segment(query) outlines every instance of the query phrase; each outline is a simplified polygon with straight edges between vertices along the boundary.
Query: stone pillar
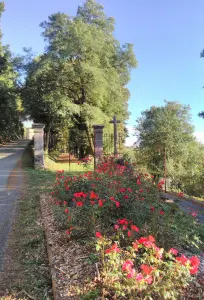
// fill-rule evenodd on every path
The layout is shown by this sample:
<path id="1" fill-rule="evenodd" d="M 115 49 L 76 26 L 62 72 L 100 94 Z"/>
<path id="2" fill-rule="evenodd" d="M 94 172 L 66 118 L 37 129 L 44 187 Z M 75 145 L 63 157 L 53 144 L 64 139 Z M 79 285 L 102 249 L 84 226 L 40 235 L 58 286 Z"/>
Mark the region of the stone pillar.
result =
<path id="1" fill-rule="evenodd" d="M 33 136 L 34 136 L 34 132 L 33 128 L 26 128 L 26 134 L 25 138 L 28 140 L 32 140 Z"/>
<path id="2" fill-rule="evenodd" d="M 94 168 L 95 170 L 98 163 L 98 162 L 103 155 L 103 131 L 104 125 L 93 125 L 94 133 Z"/>
<path id="3" fill-rule="evenodd" d="M 45 125 L 43 124 L 38 123 L 34 123 L 32 126 L 32 127 L 34 130 L 34 161 L 35 169 L 44 169 L 44 129 Z"/>

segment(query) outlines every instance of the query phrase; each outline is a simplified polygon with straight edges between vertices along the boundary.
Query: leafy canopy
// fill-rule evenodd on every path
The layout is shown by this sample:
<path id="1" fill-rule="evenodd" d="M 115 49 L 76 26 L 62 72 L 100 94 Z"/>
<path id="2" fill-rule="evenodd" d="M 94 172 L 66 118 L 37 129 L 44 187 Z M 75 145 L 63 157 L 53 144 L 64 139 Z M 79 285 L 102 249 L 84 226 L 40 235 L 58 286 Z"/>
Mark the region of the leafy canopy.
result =
<path id="1" fill-rule="evenodd" d="M 136 65 L 136 61 L 133 49 L 133 45 L 127 43 L 121 46 L 118 40 L 114 36 L 114 18 L 106 16 L 102 5 L 93 0 L 87 0 L 83 6 L 79 6 L 76 16 L 72 17 L 64 13 L 57 13 L 49 16 L 48 20 L 41 24 L 46 45 L 44 54 L 36 58 L 29 65 L 23 94 L 26 108 L 31 117 L 37 121 L 48 123 L 53 123 L 60 118 L 68 118 L 74 127 L 84 123 L 88 134 L 89 134 L 91 127 L 94 123 L 108 123 L 110 119 L 115 114 L 121 121 L 125 121 L 128 117 L 127 104 L 129 96 L 127 85 L 130 79 L 130 72 Z"/>

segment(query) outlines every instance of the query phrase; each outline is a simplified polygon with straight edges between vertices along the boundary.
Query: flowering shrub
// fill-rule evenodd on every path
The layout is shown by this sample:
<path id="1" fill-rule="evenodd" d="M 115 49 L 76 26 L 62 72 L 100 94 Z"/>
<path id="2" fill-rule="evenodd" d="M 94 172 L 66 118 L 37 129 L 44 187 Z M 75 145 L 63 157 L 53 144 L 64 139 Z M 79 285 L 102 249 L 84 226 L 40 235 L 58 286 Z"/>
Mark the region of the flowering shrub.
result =
<path id="1" fill-rule="evenodd" d="M 176 204 L 166 203 L 160 199 L 158 191 L 162 189 L 162 181 L 156 186 L 151 175 L 139 173 L 126 162 L 118 159 L 111 158 L 103 161 L 95 172 L 90 171 L 76 176 L 66 176 L 63 171 L 57 171 L 56 180 L 52 194 L 55 202 L 55 215 L 61 228 L 65 229 L 67 238 L 79 238 L 88 240 L 93 246 L 93 238 L 97 238 L 96 250 L 100 252 L 99 264 L 101 275 L 97 283 L 102 289 L 104 296 L 112 297 L 127 297 L 126 299 L 168 299 L 175 299 L 191 279 L 191 275 L 195 275 L 198 270 L 199 260 L 195 256 L 189 259 L 183 255 L 179 255 L 174 246 L 181 247 L 191 246 L 198 247 L 202 245 L 198 230 L 202 225 L 197 225 L 194 216 L 188 215 L 179 210 Z M 156 237 L 159 247 L 154 243 Z"/>
<path id="2" fill-rule="evenodd" d="M 141 234 L 151 233 L 155 236 L 162 247 L 184 246 L 188 246 L 200 247 L 201 241 L 193 215 L 188 217 L 174 204 L 167 204 L 159 199 L 158 192 L 158 188 L 161 189 L 161 183 L 157 186 L 154 184 L 153 179 L 149 174 L 139 174 L 124 161 L 117 164 L 113 158 L 104 160 L 95 172 L 90 171 L 73 177 L 67 176 L 61 171 L 57 172 L 56 182 L 52 193 L 56 200 L 59 223 L 65 222 L 61 227 L 67 226 L 68 231 L 73 236 L 93 236 L 95 231 L 100 230 L 107 233 L 115 231 L 113 227 L 117 220 L 125 218 L 132 221 L 133 224 L 137 224 L 141 230 Z M 131 234 L 135 237 L 134 231 L 128 230 L 124 230 L 124 236 L 129 239 Z M 64 217 L 60 217 L 60 210 Z M 123 240 L 125 244 L 125 237 Z"/>
<path id="3" fill-rule="evenodd" d="M 183 288 L 187 286 L 189 281 L 191 280 L 191 276 L 197 273 L 199 264 L 199 260 L 195 255 L 189 259 L 183 255 L 178 256 L 178 251 L 172 247 L 167 253 L 163 248 L 159 248 L 155 243 L 155 240 L 153 236 L 143 237 L 134 241 L 128 248 L 121 248 L 118 243 L 102 236 L 101 232 L 97 232 L 96 237 L 98 240 L 96 246 L 96 250 L 100 252 L 101 262 L 101 275 L 98 284 L 103 286 L 103 296 L 117 296 L 128 297 L 128 299 L 152 299 L 153 296 L 156 299 L 176 299 L 182 292 Z"/>

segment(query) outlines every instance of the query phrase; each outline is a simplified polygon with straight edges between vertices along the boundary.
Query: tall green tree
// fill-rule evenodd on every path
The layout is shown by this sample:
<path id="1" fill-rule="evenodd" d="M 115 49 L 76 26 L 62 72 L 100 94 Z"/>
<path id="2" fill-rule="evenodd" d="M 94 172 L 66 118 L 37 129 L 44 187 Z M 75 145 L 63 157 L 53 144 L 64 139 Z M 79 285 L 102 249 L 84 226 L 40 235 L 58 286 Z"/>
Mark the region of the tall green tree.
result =
<path id="1" fill-rule="evenodd" d="M 85 129 L 90 147 L 93 148 L 91 136 L 91 128 L 94 123 L 108 123 L 110 119 L 115 114 L 121 121 L 125 121 L 128 117 L 128 113 L 127 109 L 129 96 L 127 85 L 130 79 L 130 72 L 136 65 L 136 61 L 133 49 L 133 45 L 127 44 L 121 46 L 118 40 L 114 36 L 114 19 L 106 16 L 102 5 L 98 4 L 95 0 L 87 0 L 83 6 L 79 6 L 76 16 L 72 17 L 63 13 L 57 13 L 49 16 L 48 21 L 43 22 L 40 26 L 44 29 L 43 34 L 46 44 L 46 50 L 44 54 L 38 58 L 35 67 L 32 66 L 32 72 L 28 72 L 28 76 L 25 84 L 24 95 L 27 111 L 33 114 L 33 107 L 41 105 L 46 108 L 48 107 L 47 102 L 50 98 L 50 106 L 51 114 L 55 119 L 53 111 L 58 112 L 57 106 L 59 103 L 64 116 L 68 115 L 71 121 L 74 125 Z M 41 116 L 36 109 L 35 119 L 40 120 Z M 32 80 L 34 87 L 31 92 L 30 84 Z M 48 116 L 48 112 L 45 112 L 44 118 Z M 37 90 L 40 85 L 40 94 Z M 31 99 L 29 94 L 33 94 Z M 55 107 L 52 111 L 51 107 Z"/>
<path id="2" fill-rule="evenodd" d="M 139 149 L 144 153 L 147 168 L 154 174 L 160 176 L 164 175 L 164 162 L 166 159 L 166 166 L 168 166 L 168 161 L 173 160 L 174 165 L 178 164 L 185 152 L 185 148 L 186 144 L 194 140 L 193 133 L 193 127 L 191 123 L 190 107 L 174 102 L 165 101 L 165 106 L 159 107 L 154 106 L 143 112 L 141 117 L 137 119 L 137 124 L 135 128 L 136 135 L 139 141 Z"/>
<path id="3" fill-rule="evenodd" d="M 23 130 L 22 125 L 20 121 L 20 114 L 22 110 L 21 101 L 18 90 L 17 82 L 18 74 L 15 69 L 14 60 L 12 56 L 8 46 L 2 46 L 2 33 L 0 29 L 0 143 L 6 139 L 14 139 L 18 138 L 22 136 Z M 0 1 L 0 21 L 3 11 L 4 13 L 4 3 Z"/>

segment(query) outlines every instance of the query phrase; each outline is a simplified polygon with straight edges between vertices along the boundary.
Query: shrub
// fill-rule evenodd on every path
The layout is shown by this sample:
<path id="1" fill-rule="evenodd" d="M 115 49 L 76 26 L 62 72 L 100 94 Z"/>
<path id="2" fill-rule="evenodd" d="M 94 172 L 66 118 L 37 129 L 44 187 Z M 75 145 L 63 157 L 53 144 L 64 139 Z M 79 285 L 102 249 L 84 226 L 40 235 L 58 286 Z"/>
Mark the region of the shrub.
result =
<path id="1" fill-rule="evenodd" d="M 95 231 L 102 230 L 106 233 L 111 233 L 113 230 L 113 226 L 118 219 L 123 218 L 130 220 L 141 229 L 141 234 L 151 234 L 155 236 L 160 246 L 168 248 L 175 245 L 183 247 L 201 247 L 202 243 L 199 235 L 200 229 L 192 216 L 186 214 L 179 209 L 175 204 L 167 203 L 159 199 L 158 187 L 154 183 L 152 177 L 148 174 L 140 174 L 131 167 L 125 162 L 115 163 L 114 158 L 104 160 L 95 172 L 89 172 L 72 177 L 65 176 L 63 172 L 58 172 L 54 189 L 53 196 L 57 197 L 58 211 L 57 216 L 62 227 L 69 226 L 67 233 L 69 232 L 76 237 L 89 236 L 94 236 Z M 59 211 L 67 216 L 61 219 Z M 70 226 L 73 230 L 69 230 Z M 162 184 L 159 184 L 160 189 Z"/>
<path id="2" fill-rule="evenodd" d="M 191 275 L 196 274 L 200 261 L 195 255 L 189 259 L 184 256 L 185 255 L 178 256 L 178 251 L 173 248 L 167 252 L 162 248 L 156 247 L 154 236 L 142 237 L 134 241 L 131 245 L 125 248 L 121 248 L 118 241 L 113 241 L 104 237 L 97 231 L 96 236 L 98 240 L 96 246 L 96 250 L 100 252 L 101 266 L 101 273 L 98 279 L 98 285 L 102 286 L 103 296 L 114 297 L 126 297 L 130 299 L 176 299 L 181 294 L 184 287 L 186 287 L 191 279 Z"/>

